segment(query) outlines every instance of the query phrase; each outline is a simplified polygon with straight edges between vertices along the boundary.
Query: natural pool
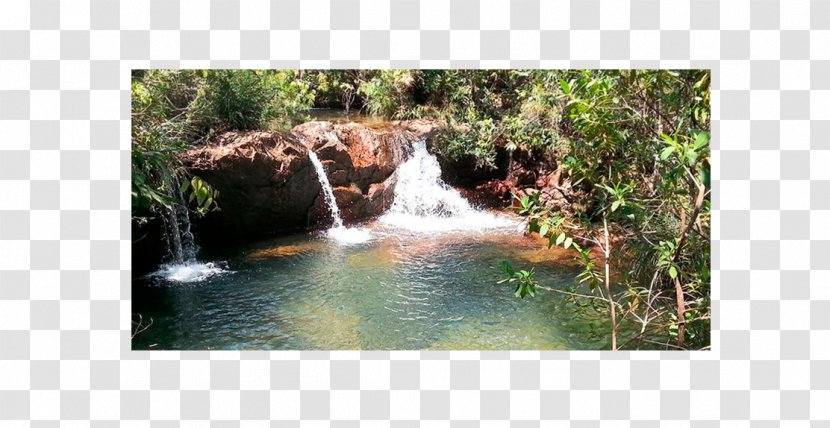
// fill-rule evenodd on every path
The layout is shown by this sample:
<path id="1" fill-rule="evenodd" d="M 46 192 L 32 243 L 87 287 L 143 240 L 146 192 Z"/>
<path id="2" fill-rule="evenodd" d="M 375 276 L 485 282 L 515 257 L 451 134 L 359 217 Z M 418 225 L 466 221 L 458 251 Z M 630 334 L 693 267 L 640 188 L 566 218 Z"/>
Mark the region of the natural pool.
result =
<path id="1" fill-rule="evenodd" d="M 386 213 L 372 223 L 344 226 L 323 164 L 311 154 L 334 225 L 329 230 L 291 236 L 200 255 L 202 261 L 164 267 L 154 275 L 133 281 L 133 315 L 140 315 L 149 327 L 133 338 L 133 349 L 374 349 L 501 349 L 608 349 L 608 318 L 562 294 L 544 290 L 523 300 L 515 297 L 512 285 L 496 283 L 505 277 L 498 265 L 505 259 L 518 269 L 534 269 L 536 281 L 546 287 L 563 289 L 574 285 L 573 254 L 561 248 L 548 249 L 537 239 L 525 237 L 519 217 L 477 209 L 441 180 L 441 167 L 422 142 L 416 142 L 409 159 L 397 169 L 394 202 Z"/>
<path id="2" fill-rule="evenodd" d="M 374 224 L 372 239 L 357 245 L 338 245 L 319 233 L 298 235 L 227 250 L 227 270 L 198 282 L 177 282 L 162 278 L 149 278 L 133 283 L 133 311 L 154 323 L 133 339 L 133 349 L 380 349 L 599 349 L 607 347 L 607 321 L 591 310 L 577 307 L 562 295 L 542 290 L 533 298 L 517 299 L 510 285 L 495 283 L 504 276 L 497 266 L 503 259 L 526 268 L 535 267 L 536 278 L 546 286 L 562 288 L 572 284 L 575 272 L 567 255 L 552 253 L 534 239 L 521 236 L 512 229 L 480 233 L 470 232 L 431 234 L 408 233 Z"/>

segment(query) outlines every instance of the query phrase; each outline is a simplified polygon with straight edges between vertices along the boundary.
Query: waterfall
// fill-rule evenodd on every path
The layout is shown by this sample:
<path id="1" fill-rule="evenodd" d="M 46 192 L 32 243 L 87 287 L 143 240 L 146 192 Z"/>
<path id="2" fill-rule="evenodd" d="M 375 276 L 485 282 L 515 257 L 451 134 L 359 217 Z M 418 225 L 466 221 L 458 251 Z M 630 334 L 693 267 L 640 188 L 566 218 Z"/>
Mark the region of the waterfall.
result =
<path id="1" fill-rule="evenodd" d="M 339 211 L 333 191 L 322 164 L 316 154 L 311 150 L 309 150 L 309 157 L 314 167 L 317 174 L 318 180 L 320 182 L 326 203 L 329 208 L 333 222 L 336 227 L 343 228 L 343 222 L 340 216 Z"/>
<path id="2" fill-rule="evenodd" d="M 165 239 L 167 244 L 169 256 L 173 262 L 178 263 L 184 262 L 183 250 L 181 240 L 181 233 L 179 227 L 176 211 L 174 207 L 167 208 L 167 216 L 165 219 Z"/>
<path id="3" fill-rule="evenodd" d="M 182 255 L 184 261 L 195 261 L 197 248 L 195 243 L 195 239 L 191 230 L 191 222 L 185 199 L 179 190 L 178 193 L 180 204 L 177 205 L 177 213 L 180 224 Z"/>
<path id="4" fill-rule="evenodd" d="M 184 263 L 194 261 L 196 256 L 196 250 L 195 240 L 191 230 L 191 225 L 189 213 L 185 199 L 180 190 L 180 183 L 176 179 L 171 187 L 175 188 L 168 191 L 168 195 L 174 200 L 171 205 L 167 210 L 167 215 L 165 219 L 166 225 L 166 238 L 171 261 L 175 263 Z"/>
<path id="5" fill-rule="evenodd" d="M 381 223 L 387 225 L 419 232 L 434 232 L 460 230 L 478 231 L 503 228 L 514 230 L 515 226 L 514 221 L 479 210 L 471 206 L 458 191 L 452 188 L 442 181 L 440 165 L 435 157 L 428 152 L 424 141 L 414 142 L 412 156 L 397 169 L 397 182 L 394 192 L 394 201 L 389 211 L 381 217 Z"/>
<path id="6" fill-rule="evenodd" d="M 341 244 L 357 244 L 365 242 L 371 238 L 371 234 L 369 230 L 364 228 L 351 228 L 345 227 L 340 216 L 340 211 L 336 203 L 332 188 L 322 164 L 316 154 L 312 150 L 308 150 L 309 158 L 314 166 L 319 181 L 321 186 L 326 203 L 330 211 L 333 222 L 333 226 L 327 232 L 328 237 Z"/>
<path id="7" fill-rule="evenodd" d="M 447 185 L 441 180 L 441 170 L 437 159 L 427 152 L 425 141 L 419 141 L 413 144 L 413 154 L 411 158 L 400 166 L 398 170 L 398 178 L 395 190 L 395 196 L 390 213 L 406 214 L 424 217 L 445 217 L 462 216 L 474 210 L 465 199 L 458 192 Z"/>
<path id="8" fill-rule="evenodd" d="M 169 263 L 162 265 L 159 270 L 149 275 L 151 277 L 158 277 L 174 282 L 199 282 L 214 275 L 228 272 L 222 267 L 223 263 L 216 263 L 212 262 L 202 263 L 196 259 L 197 247 L 191 229 L 191 223 L 186 201 L 180 190 L 180 185 L 177 179 L 168 194 L 174 201 L 166 211 L 164 218 L 165 228 L 165 239 L 168 247 Z"/>

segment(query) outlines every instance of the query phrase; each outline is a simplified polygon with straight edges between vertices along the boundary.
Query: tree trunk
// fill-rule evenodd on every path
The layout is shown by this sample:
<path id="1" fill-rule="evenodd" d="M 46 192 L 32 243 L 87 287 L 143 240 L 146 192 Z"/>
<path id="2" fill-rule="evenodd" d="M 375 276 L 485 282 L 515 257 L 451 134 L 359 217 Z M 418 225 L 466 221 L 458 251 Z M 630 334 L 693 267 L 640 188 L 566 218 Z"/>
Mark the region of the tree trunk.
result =
<path id="1" fill-rule="evenodd" d="M 604 277 L 605 287 L 607 293 L 607 297 L 610 309 L 612 350 L 617 350 L 617 336 L 616 313 L 615 303 L 611 292 L 610 283 L 610 258 L 611 246 L 608 229 L 607 216 L 604 214 L 603 219 L 605 241 L 604 250 L 604 263 L 605 273 Z"/>
<path id="2" fill-rule="evenodd" d="M 688 235 L 696 221 L 705 199 L 706 189 L 702 183 L 696 183 L 698 191 L 692 211 L 687 220 L 683 225 L 675 252 L 672 258 L 672 262 L 676 262 L 679 258 L 683 247 L 687 240 Z M 680 271 L 674 279 L 676 296 L 678 330 L 677 343 L 678 347 L 684 347 L 685 341 L 685 299 L 684 292 L 680 276 Z"/>
<path id="3" fill-rule="evenodd" d="M 684 347 L 685 339 L 685 298 L 683 289 L 679 275 L 674 278 L 675 286 L 677 310 L 678 324 L 677 346 Z"/>

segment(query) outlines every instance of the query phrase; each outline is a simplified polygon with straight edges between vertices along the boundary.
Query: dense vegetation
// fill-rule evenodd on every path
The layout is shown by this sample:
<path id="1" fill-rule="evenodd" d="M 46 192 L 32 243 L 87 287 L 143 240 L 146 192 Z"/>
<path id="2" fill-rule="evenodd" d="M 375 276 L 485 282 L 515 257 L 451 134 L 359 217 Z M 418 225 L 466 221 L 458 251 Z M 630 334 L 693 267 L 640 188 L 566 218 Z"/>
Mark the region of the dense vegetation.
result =
<path id="1" fill-rule="evenodd" d="M 223 131 L 263 128 L 271 121 L 283 119 L 311 106 L 314 99 L 314 92 L 302 81 L 297 79 L 294 71 L 208 70 L 138 70 L 133 73 L 132 92 L 132 197 L 133 213 L 140 213 L 139 221 L 159 210 L 165 210 L 178 201 L 178 189 L 191 192 L 191 202 L 196 202 L 195 211 L 202 214 L 213 206 L 215 194 L 208 184 L 195 177 L 185 177 L 185 173 L 176 165 L 175 154 L 191 145 L 198 144 Z"/>
<path id="2" fill-rule="evenodd" d="M 432 147 L 445 160 L 474 159 L 479 169 L 495 168 L 498 152 L 521 153 L 533 160 L 555 159 L 563 178 L 556 190 L 568 195 L 577 211 L 554 210 L 540 201 L 539 191 L 516 194 L 516 211 L 528 217 L 528 229 L 548 239 L 548 245 L 572 250 L 582 269 L 572 290 L 553 290 L 535 282 L 532 272 L 504 263 L 505 280 L 516 285 L 517 297 L 533 296 L 538 290 L 567 293 L 575 303 L 607 314 L 611 349 L 654 347 L 708 349 L 710 324 L 709 84 L 709 71 L 603 70 L 308 70 L 301 71 L 201 70 L 196 71 L 136 71 L 133 77 L 133 210 L 136 220 L 170 209 L 180 191 L 187 193 L 191 210 L 202 213 L 214 207 L 218 195 L 198 177 L 188 177 L 175 165 L 175 153 L 225 130 L 290 126 L 291 119 L 311 107 L 354 109 L 395 119 L 436 118 L 445 124 Z M 638 329 L 619 329 L 625 323 Z"/>

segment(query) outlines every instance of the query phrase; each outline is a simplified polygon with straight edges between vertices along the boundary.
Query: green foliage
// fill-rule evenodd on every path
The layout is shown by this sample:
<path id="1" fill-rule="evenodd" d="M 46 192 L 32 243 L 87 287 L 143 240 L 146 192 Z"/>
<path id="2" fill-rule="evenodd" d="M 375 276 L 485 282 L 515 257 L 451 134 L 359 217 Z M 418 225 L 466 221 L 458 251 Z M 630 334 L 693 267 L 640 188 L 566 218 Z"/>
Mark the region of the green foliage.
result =
<path id="1" fill-rule="evenodd" d="M 507 283 L 516 283 L 515 293 L 516 297 L 523 298 L 528 295 L 534 297 L 536 293 L 536 283 L 533 277 L 533 268 L 530 271 L 524 270 L 515 271 L 507 261 L 502 261 L 500 266 L 502 270 L 507 276 L 505 279 L 498 281 L 498 284 Z"/>
<path id="2" fill-rule="evenodd" d="M 175 200 L 165 191 L 165 187 L 169 188 L 169 184 L 172 183 L 174 174 L 169 165 L 173 162 L 171 154 L 174 150 L 160 151 L 132 152 L 132 181 L 131 194 L 133 207 L 145 211 L 155 204 L 166 207 L 170 206 Z"/>
<path id="3" fill-rule="evenodd" d="M 188 109 L 188 120 L 194 123 L 205 133 L 221 132 L 227 130 L 246 130 L 266 127 L 271 120 L 295 114 L 312 106 L 315 94 L 308 84 L 296 78 L 296 71 L 291 70 L 271 71 L 239 70 L 203 70 L 196 97 Z"/>
<path id="4" fill-rule="evenodd" d="M 186 196 L 196 213 L 203 214 L 216 206 L 217 193 L 204 181 L 196 177 L 187 177 L 175 161 L 175 155 L 191 145 L 206 139 L 218 132 L 266 127 L 271 120 L 295 113 L 312 105 L 314 93 L 306 83 L 297 79 L 297 71 L 211 70 L 139 70 L 134 72 L 132 85 L 132 202 L 135 212 L 146 213 L 154 209 L 169 208 L 174 203 L 179 203 L 178 193 L 192 192 Z M 189 183 L 180 189 L 179 182 Z"/>
<path id="5" fill-rule="evenodd" d="M 193 176 L 190 181 L 184 181 L 181 186 L 180 191 L 181 194 L 186 194 L 190 190 L 188 200 L 191 204 L 195 202 L 195 209 L 198 214 L 203 215 L 209 211 L 214 204 L 219 192 L 213 189 L 203 180 L 197 176 Z"/>
<path id="6" fill-rule="evenodd" d="M 132 129 L 133 136 L 131 157 L 132 169 L 132 184 L 131 189 L 133 212 L 146 212 L 155 207 L 169 208 L 176 200 L 172 193 L 177 178 L 180 174 L 175 162 L 175 154 L 184 149 L 187 141 L 194 133 L 192 126 L 183 117 L 188 105 L 196 96 L 193 84 L 196 77 L 194 73 L 186 71 L 153 71 L 137 72 L 137 77 L 132 83 L 132 108 L 133 112 Z"/>
<path id="7" fill-rule="evenodd" d="M 531 76 L 531 99 L 535 104 L 547 105 L 550 112 L 562 114 L 558 121 L 547 118 L 545 122 L 555 126 L 549 137 L 525 140 L 520 144 L 533 146 L 534 141 L 549 141 L 536 146 L 557 152 L 561 161 L 565 186 L 581 190 L 581 199 L 590 198 L 590 210 L 583 216 L 562 221 L 562 215 L 537 206 L 527 197 L 521 197 L 518 212 L 529 217 L 529 230 L 547 238 L 549 246 L 573 249 L 583 269 L 575 279 L 593 290 L 609 279 L 615 281 L 611 298 L 625 308 L 622 315 L 643 324 L 644 333 L 677 336 L 680 327 L 673 306 L 676 280 L 680 282 L 685 303 L 685 328 L 684 346 L 699 348 L 708 346 L 709 310 L 709 230 L 710 208 L 708 193 L 710 178 L 709 153 L 709 72 L 693 70 L 673 71 L 653 70 L 576 70 L 559 72 L 540 72 Z M 609 245 L 603 234 L 627 237 L 610 247 L 609 262 L 617 259 L 618 274 L 607 279 L 592 259 L 590 251 L 576 244 L 577 237 L 602 249 Z M 508 113 L 502 123 L 510 123 L 512 117 Z"/>
<path id="8" fill-rule="evenodd" d="M 417 76 L 416 70 L 379 70 L 376 75 L 360 86 L 358 90 L 364 97 L 366 110 L 371 114 L 399 118 L 406 117 L 409 110 L 414 104 L 412 96 L 412 90 L 416 82 Z"/>
<path id="9" fill-rule="evenodd" d="M 444 128 L 434 137 L 433 142 L 435 148 L 441 158 L 452 160 L 460 160 L 467 156 L 471 156 L 475 159 L 478 166 L 483 167 L 487 166 L 491 167 L 495 166 L 496 152 L 496 139 L 498 131 L 492 119 L 486 119 L 480 120 L 473 117 L 462 125 L 451 121 L 451 125 Z"/>
<path id="10" fill-rule="evenodd" d="M 525 194 L 520 197 L 514 194 L 513 197 L 519 204 L 518 206 L 512 208 L 520 215 L 528 216 L 532 219 L 539 218 L 544 211 L 544 208 L 540 201 L 540 192 L 533 192 L 529 194 Z"/>

